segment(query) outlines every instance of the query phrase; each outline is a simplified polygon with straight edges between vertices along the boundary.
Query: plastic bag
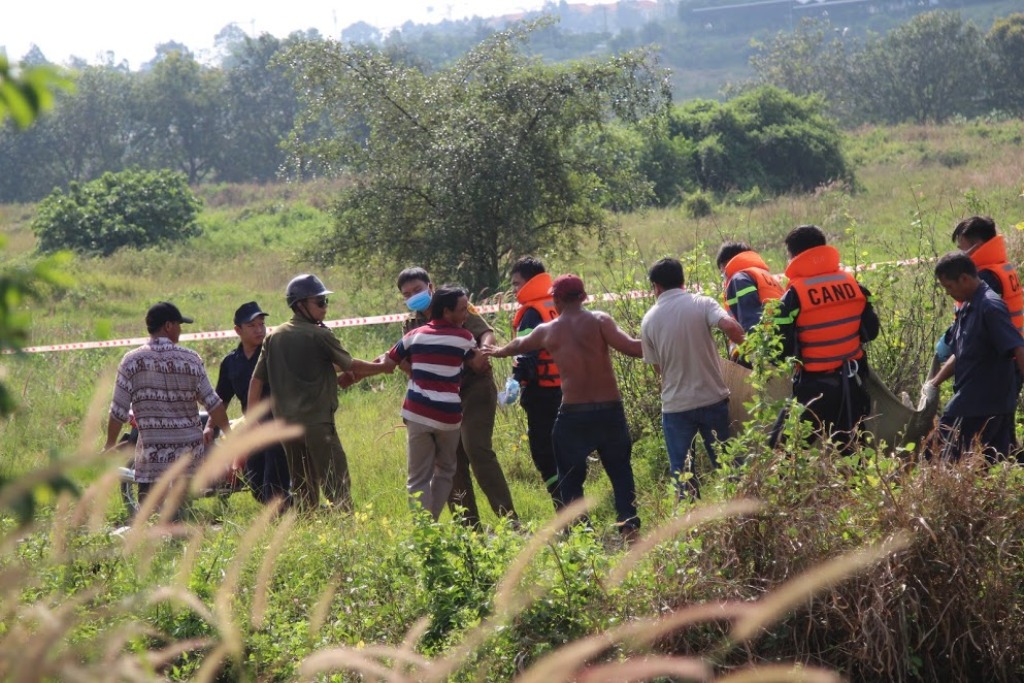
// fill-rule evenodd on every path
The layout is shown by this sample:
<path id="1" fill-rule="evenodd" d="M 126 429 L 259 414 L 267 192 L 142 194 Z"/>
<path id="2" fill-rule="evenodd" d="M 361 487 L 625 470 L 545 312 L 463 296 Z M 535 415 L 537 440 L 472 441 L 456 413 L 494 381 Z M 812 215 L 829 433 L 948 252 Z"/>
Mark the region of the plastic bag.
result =
<path id="1" fill-rule="evenodd" d="M 509 377 L 506 382 L 504 389 L 498 392 L 498 404 L 504 406 L 512 405 L 518 400 L 520 392 L 520 384 L 518 380 L 513 377 Z"/>

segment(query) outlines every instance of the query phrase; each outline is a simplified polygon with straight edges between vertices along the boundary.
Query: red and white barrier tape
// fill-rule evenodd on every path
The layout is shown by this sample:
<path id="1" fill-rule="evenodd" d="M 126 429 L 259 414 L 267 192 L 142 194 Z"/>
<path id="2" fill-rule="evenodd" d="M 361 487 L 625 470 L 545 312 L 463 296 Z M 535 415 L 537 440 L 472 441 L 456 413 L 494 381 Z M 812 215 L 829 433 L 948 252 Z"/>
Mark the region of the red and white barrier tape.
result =
<path id="1" fill-rule="evenodd" d="M 100 341 L 91 341 L 26 347 L 21 350 L 27 353 L 44 353 L 120 347 L 139 346 L 149 341 L 149 337 L 139 337 Z M 408 312 L 373 316 L 347 318 L 325 321 L 326 326 L 332 328 L 341 328 L 404 322 L 409 316 Z M 235 338 L 236 334 L 233 329 L 181 334 L 179 341 L 184 342 L 228 338 Z M 622 293 L 608 293 L 598 296 L 590 296 L 587 302 L 645 298 L 652 296 L 650 291 L 635 290 Z M 912 259 L 865 264 L 844 268 L 852 272 L 870 271 L 886 265 L 915 265 L 932 259 L 910 258 Z M 518 306 L 513 303 L 480 305 L 474 308 L 480 313 L 494 313 L 500 310 L 512 311 Z M 4 354 L 13 352 L 4 350 Z"/>

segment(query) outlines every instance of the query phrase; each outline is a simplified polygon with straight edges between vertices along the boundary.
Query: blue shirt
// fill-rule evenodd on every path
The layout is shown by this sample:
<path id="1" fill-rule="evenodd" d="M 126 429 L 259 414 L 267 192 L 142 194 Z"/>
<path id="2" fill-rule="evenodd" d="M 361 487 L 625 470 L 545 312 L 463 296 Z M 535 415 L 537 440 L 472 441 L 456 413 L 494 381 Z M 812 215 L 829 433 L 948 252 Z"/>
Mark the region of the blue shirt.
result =
<path id="1" fill-rule="evenodd" d="M 952 345 L 956 361 L 954 375 L 954 395 L 945 408 L 946 414 L 961 417 L 979 417 L 1011 414 L 1015 411 L 1020 384 L 1013 355 L 1015 348 L 1024 346 L 1024 338 L 1012 323 L 1003 299 L 982 280 L 973 296 L 958 310 L 952 331 Z"/>
<path id="2" fill-rule="evenodd" d="M 763 310 L 763 305 L 757 287 L 756 281 L 748 273 L 740 272 L 731 278 L 727 286 L 726 299 L 732 317 L 737 320 L 745 332 L 749 333 L 751 329 L 761 321 Z"/>

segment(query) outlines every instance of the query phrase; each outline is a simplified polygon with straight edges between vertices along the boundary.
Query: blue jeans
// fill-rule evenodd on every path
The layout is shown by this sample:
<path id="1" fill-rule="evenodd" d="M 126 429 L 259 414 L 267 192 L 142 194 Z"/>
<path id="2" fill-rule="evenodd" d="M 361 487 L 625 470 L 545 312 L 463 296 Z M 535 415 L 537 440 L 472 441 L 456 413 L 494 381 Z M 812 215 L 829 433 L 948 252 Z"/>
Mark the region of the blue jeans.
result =
<path id="1" fill-rule="evenodd" d="M 693 445 L 698 432 L 703 439 L 707 453 L 713 467 L 717 467 L 717 459 L 714 444 L 730 437 L 729 425 L 728 398 L 714 404 L 679 412 L 662 414 L 663 433 L 668 453 L 673 480 L 678 482 L 683 471 L 693 472 L 693 458 L 688 458 L 693 451 Z M 680 486 L 679 493 L 684 493 L 684 487 L 691 490 L 699 498 L 699 485 L 695 474 L 688 484 Z"/>
<path id="2" fill-rule="evenodd" d="M 552 438 L 558 473 L 558 492 L 562 504 L 566 505 L 584 496 L 583 486 L 587 473 L 587 457 L 596 450 L 612 485 L 616 512 L 621 531 L 639 528 L 640 522 L 636 507 L 636 490 L 631 465 L 631 452 L 632 444 L 621 402 L 562 405 L 552 430 Z"/>

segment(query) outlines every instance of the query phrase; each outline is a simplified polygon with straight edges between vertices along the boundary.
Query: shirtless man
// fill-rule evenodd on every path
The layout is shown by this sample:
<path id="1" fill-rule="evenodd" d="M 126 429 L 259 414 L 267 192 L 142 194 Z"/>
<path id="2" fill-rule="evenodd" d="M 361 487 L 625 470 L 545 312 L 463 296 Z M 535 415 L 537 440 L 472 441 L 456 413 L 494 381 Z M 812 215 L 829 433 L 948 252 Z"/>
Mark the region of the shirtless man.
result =
<path id="1" fill-rule="evenodd" d="M 538 326 L 532 332 L 488 353 L 494 357 L 506 357 L 546 348 L 560 369 L 563 397 L 552 435 L 559 478 L 559 494 L 566 505 L 583 496 L 583 486 L 587 472 L 587 457 L 596 449 L 611 481 L 620 532 L 626 540 L 635 538 L 641 522 L 637 515 L 635 485 L 631 465 L 631 441 L 608 347 L 635 358 L 642 358 L 641 340 L 627 336 L 605 312 L 585 310 L 582 305 L 587 297 L 583 281 L 575 275 L 562 275 L 553 282 L 551 292 L 559 318 Z"/>

